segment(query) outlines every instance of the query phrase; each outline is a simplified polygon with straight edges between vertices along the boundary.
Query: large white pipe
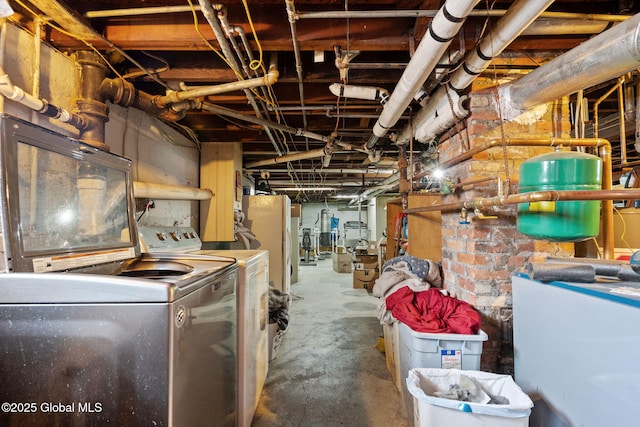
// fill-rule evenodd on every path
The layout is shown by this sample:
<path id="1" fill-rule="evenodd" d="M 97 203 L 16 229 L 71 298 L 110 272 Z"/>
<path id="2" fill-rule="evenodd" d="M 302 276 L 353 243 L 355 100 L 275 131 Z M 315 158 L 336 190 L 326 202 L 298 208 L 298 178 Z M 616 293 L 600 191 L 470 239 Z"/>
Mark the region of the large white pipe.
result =
<path id="1" fill-rule="evenodd" d="M 503 112 L 509 118 L 515 117 L 522 111 L 537 105 L 556 100 L 564 96 L 618 77 L 640 67 L 640 13 L 583 43 L 512 83 L 499 88 L 500 99 Z"/>
<path id="2" fill-rule="evenodd" d="M 422 142 L 428 142 L 438 135 L 444 132 L 452 126 L 456 120 L 467 115 L 468 111 L 463 104 L 467 100 L 467 96 L 460 96 L 456 93 L 444 87 L 443 91 L 448 90 L 452 100 L 449 100 L 447 96 L 440 100 L 440 104 L 429 104 L 423 108 L 424 112 L 421 116 L 425 119 L 416 125 L 415 130 L 415 140 Z"/>
<path id="3" fill-rule="evenodd" d="M 403 73 L 396 87 L 391 95 L 373 129 L 374 135 L 379 138 L 385 136 L 390 128 L 395 125 L 415 95 L 431 73 L 449 45 L 460 29 L 466 17 L 478 2 L 478 0 L 448 0 L 438 12 L 431 22 L 428 31 L 418 46 L 415 53 Z"/>
<path id="4" fill-rule="evenodd" d="M 551 4 L 554 0 L 519 0 L 510 7 L 503 17 L 493 26 L 491 31 L 465 59 L 463 66 L 452 75 L 449 85 L 456 90 L 462 90 L 469 86 L 477 76 L 487 68 L 493 58 L 501 53 L 507 47 Z"/>
<path id="5" fill-rule="evenodd" d="M 518 0 L 495 25 L 489 34 L 485 36 L 474 50 L 468 54 L 462 67 L 452 74 L 449 83 L 449 88 L 443 86 L 438 89 L 428 102 L 426 106 L 417 113 L 414 127 L 416 140 L 423 142 L 429 142 L 436 136 L 452 126 L 456 120 L 465 116 L 468 112 L 454 96 L 454 92 L 450 88 L 460 91 L 468 87 L 478 75 L 488 67 L 494 57 L 498 55 L 525 30 L 554 0 Z M 403 143 L 409 140 L 411 136 L 411 130 L 408 126 L 400 134 L 397 141 Z M 450 104 L 455 108 L 452 113 Z"/>
<path id="6" fill-rule="evenodd" d="M 337 83 L 332 83 L 329 88 L 333 95 L 346 98 L 352 98 L 379 101 L 378 102 L 384 104 L 389 96 L 389 92 L 384 88 L 368 86 L 362 86 L 348 85 Z"/>

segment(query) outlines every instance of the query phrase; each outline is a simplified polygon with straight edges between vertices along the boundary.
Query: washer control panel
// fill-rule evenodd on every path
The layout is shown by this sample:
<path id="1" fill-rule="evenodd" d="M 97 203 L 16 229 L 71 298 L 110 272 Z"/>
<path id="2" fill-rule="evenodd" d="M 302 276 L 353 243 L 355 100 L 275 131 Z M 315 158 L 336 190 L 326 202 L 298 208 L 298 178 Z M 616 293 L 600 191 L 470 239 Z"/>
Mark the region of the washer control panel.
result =
<path id="1" fill-rule="evenodd" d="M 193 228 L 189 227 L 147 226 L 141 226 L 139 229 L 140 244 L 142 253 L 155 252 L 162 252 L 183 253 L 196 251 L 201 249 L 202 243 L 198 235 Z"/>

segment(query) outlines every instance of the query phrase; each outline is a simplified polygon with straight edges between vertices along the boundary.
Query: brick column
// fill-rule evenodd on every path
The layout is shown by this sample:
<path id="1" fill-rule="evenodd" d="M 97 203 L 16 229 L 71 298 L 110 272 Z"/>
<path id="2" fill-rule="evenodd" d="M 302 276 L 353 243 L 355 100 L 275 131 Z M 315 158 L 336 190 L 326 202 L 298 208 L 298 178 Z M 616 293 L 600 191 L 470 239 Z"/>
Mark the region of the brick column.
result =
<path id="1" fill-rule="evenodd" d="M 553 243 L 535 240 L 519 233 L 516 228 L 516 205 L 488 209 L 478 215 L 468 211 L 469 224 L 460 224 L 460 212 L 442 212 L 442 251 L 445 286 L 451 294 L 471 304 L 483 314 L 483 330 L 489 334 L 489 341 L 485 343 L 480 368 L 487 371 L 513 373 L 513 352 L 511 336 L 511 275 L 528 261 L 538 260 L 548 255 L 573 255 L 573 243 Z M 483 86 L 486 81 L 479 80 L 470 95 L 470 107 L 471 113 L 464 130 L 442 142 L 439 150 L 441 162 L 448 160 L 493 138 L 514 138 L 569 137 L 568 107 L 566 99 L 536 108 L 513 121 L 501 124 L 495 88 Z M 518 169 L 523 160 L 551 150 L 550 148 L 498 147 L 483 152 L 445 172 L 454 183 L 488 177 L 507 178 L 507 169 L 511 182 L 511 193 L 517 192 Z M 444 198 L 443 204 L 475 197 L 491 197 L 497 195 L 498 186 L 496 180 L 483 183 L 465 191 L 458 191 Z M 480 219 L 484 216 L 497 218 Z"/>

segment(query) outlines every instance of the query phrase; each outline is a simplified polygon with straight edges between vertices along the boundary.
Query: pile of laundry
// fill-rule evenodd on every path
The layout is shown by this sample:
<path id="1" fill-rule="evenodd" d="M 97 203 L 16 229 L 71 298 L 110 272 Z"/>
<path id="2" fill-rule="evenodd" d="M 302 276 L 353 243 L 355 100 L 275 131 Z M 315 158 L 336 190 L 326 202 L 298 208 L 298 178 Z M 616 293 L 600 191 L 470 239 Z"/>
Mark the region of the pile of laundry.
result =
<path id="1" fill-rule="evenodd" d="M 378 315 L 381 324 L 389 324 L 396 320 L 403 322 L 417 332 L 440 333 L 475 334 L 481 329 L 481 318 L 478 312 L 469 304 L 448 295 L 446 290 L 442 289 L 442 278 L 439 265 L 431 260 L 426 260 L 407 255 L 391 258 L 383 266 L 382 271 L 372 290 L 373 295 L 379 298 Z"/>
<path id="2" fill-rule="evenodd" d="M 269 287 L 268 301 L 269 309 L 269 323 L 277 323 L 279 329 L 283 331 L 288 328 L 289 320 L 290 317 L 288 312 L 291 299 L 290 295 L 274 287 Z"/>

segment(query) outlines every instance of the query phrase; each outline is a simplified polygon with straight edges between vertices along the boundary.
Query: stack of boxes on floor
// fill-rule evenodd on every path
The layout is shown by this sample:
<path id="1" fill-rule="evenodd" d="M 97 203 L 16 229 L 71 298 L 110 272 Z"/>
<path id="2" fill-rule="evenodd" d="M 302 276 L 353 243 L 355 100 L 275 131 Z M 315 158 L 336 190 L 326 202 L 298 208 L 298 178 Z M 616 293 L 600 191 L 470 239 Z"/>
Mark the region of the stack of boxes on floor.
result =
<path id="1" fill-rule="evenodd" d="M 332 253 L 333 270 L 338 273 L 352 273 L 352 255 L 344 251 L 343 247 L 337 247 L 338 252 Z"/>
<path id="2" fill-rule="evenodd" d="M 356 248 L 356 249 L 353 259 L 353 264 L 354 268 L 353 273 L 353 288 L 358 289 L 366 289 L 371 292 L 375 283 L 375 280 L 379 277 L 379 273 L 377 249 L 376 242 L 367 244 L 369 245 L 365 248 Z"/>

